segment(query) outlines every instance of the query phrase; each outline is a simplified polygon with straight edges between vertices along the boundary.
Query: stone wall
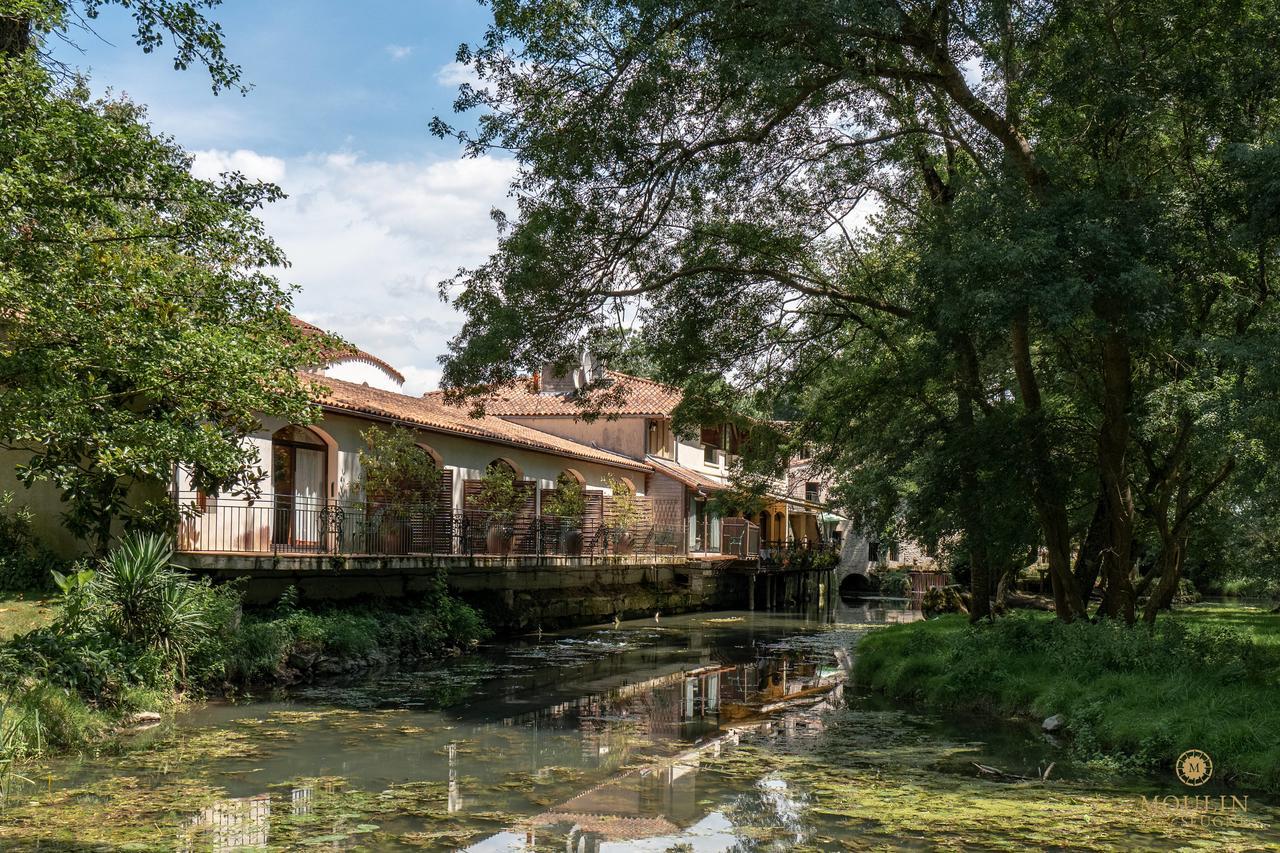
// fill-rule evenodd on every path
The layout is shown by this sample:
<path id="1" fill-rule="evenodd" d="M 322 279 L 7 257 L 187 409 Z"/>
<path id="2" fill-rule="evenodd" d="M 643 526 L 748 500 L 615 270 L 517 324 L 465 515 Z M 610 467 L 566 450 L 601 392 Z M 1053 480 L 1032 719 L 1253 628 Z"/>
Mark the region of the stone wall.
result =
<path id="1" fill-rule="evenodd" d="M 260 556 L 186 554 L 178 561 L 191 570 L 221 580 L 242 579 L 248 604 L 264 604 L 275 600 L 290 586 L 296 587 L 303 602 L 350 600 L 365 597 L 403 597 L 428 590 L 441 570 L 446 572 L 451 590 L 486 613 L 491 625 L 504 633 L 608 622 L 615 614 L 624 619 L 745 605 L 745 579 L 700 561 L 630 562 L 616 558 L 512 558 Z"/>

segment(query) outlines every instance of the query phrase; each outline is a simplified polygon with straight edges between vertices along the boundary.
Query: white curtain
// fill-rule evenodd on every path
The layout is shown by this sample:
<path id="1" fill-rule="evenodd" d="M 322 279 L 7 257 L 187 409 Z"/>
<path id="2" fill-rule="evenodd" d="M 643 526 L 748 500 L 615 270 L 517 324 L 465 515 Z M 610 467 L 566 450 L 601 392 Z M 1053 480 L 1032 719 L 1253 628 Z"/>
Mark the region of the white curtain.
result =
<path id="1" fill-rule="evenodd" d="M 325 451 L 297 448 L 295 452 L 295 493 L 294 497 L 295 509 L 295 538 L 301 541 L 318 542 L 320 537 L 319 514 L 323 506 L 325 487 Z"/>

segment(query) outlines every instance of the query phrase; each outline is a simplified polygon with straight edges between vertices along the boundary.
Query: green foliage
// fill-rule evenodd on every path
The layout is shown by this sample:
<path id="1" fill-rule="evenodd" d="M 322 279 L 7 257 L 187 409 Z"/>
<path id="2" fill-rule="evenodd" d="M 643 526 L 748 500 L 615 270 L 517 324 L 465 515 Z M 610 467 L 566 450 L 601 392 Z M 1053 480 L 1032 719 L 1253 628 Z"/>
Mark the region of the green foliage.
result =
<path id="1" fill-rule="evenodd" d="M 613 509 L 614 526 L 620 530 L 630 530 L 639 520 L 641 510 L 639 500 L 633 487 L 626 481 L 607 473 L 604 477 L 604 483 L 612 492 L 610 499 Z"/>
<path id="2" fill-rule="evenodd" d="M 1069 564 L 1102 494 L 1110 517 L 1092 554 L 1107 564 L 1108 604 L 1130 619 L 1129 556 L 1152 555 L 1146 566 L 1178 566 L 1181 542 L 1209 563 L 1198 518 L 1242 508 L 1255 522 L 1230 531 L 1274 553 L 1276 524 L 1257 523 L 1261 494 L 1224 496 L 1241 480 L 1261 481 L 1280 448 L 1273 356 L 1280 344 L 1277 290 L 1269 283 L 1280 243 L 1280 59 L 1273 3 L 1146 0 L 1121 7 L 1093 2 L 1029 6 L 988 1 L 948 5 L 804 1 L 750 6 L 706 0 L 595 0 L 579 3 L 495 0 L 490 32 L 459 55 L 484 81 L 461 89 L 455 109 L 484 113 L 462 130 L 437 119 L 434 131 L 459 138 L 468 155 L 514 151 L 519 192 L 494 256 L 448 282 L 467 320 L 445 359 L 444 384 L 458 395 L 482 392 L 546 361 L 566 361 L 583 346 L 622 353 L 617 318 L 627 317 L 657 375 L 685 386 L 687 409 L 725 408 L 726 388 L 761 412 L 784 412 L 795 422 L 782 441 L 758 442 L 746 468 L 768 474 L 807 441 L 836 476 L 834 501 L 866 531 L 900 525 L 899 535 L 964 551 L 975 586 L 1015 566 L 1032 544 L 1046 543 L 1064 618 L 1084 610 Z M 847 227 L 872 202 L 865 229 Z"/>
<path id="3" fill-rule="evenodd" d="M 222 593 L 205 581 L 195 581 L 172 565 L 173 547 L 168 537 L 154 534 L 134 534 L 124 539 L 106 558 L 98 571 L 79 594 L 92 602 L 92 612 L 85 615 L 127 645 L 155 649 L 168 661 L 175 663 L 179 680 L 186 681 L 188 653 L 199 649 L 206 639 L 223 628 L 229 615 Z"/>
<path id="4" fill-rule="evenodd" d="M 900 570 L 887 572 L 878 575 L 880 594 L 889 597 L 905 597 L 909 595 L 911 588 L 908 572 Z"/>
<path id="5" fill-rule="evenodd" d="M 491 525 L 510 526 L 520 509 L 525 505 L 526 499 L 525 494 L 517 489 L 515 472 L 504 464 L 493 464 L 487 468 L 482 479 L 482 487 L 476 499 L 477 507 L 489 513 L 489 520 Z"/>
<path id="6" fill-rule="evenodd" d="M 290 669 L 306 668 L 322 658 L 333 658 L 340 662 L 375 656 L 385 663 L 419 659 L 453 648 L 466 647 L 490 635 L 480 615 L 473 608 L 449 594 L 441 576 L 435 588 L 422 597 L 394 604 L 385 602 L 339 607 L 304 608 L 282 600 L 274 609 L 261 612 L 247 611 L 239 629 L 229 643 L 227 661 L 228 676 L 239 683 L 268 683 L 287 677 Z M 314 674 L 303 670 L 303 678 Z"/>
<path id="7" fill-rule="evenodd" d="M 371 426 L 360 434 L 368 447 L 359 452 L 362 474 L 362 489 L 370 501 L 385 505 L 393 515 L 404 517 L 412 509 L 428 515 L 433 514 L 438 501 L 441 473 L 434 461 L 417 443 L 416 433 L 409 429 L 397 426 L 386 428 Z"/>
<path id="8" fill-rule="evenodd" d="M 134 40 L 144 53 L 151 53 L 164 46 L 166 38 L 172 43 L 174 69 L 184 70 L 196 65 L 205 67 L 210 75 L 213 93 L 231 89 L 246 94 L 250 88 L 241 82 L 241 69 L 226 58 L 221 26 L 207 17 L 203 11 L 219 6 L 222 0 L 45 0 L 10 0 L 6 5 L 4 15 L 15 28 L 24 23 L 32 40 L 45 40 L 53 32 L 62 40 L 72 41 L 81 30 L 92 34 L 91 22 L 97 19 L 103 7 L 120 6 L 132 15 L 135 25 Z"/>
<path id="9" fill-rule="evenodd" d="M 574 477 L 562 472 L 557 478 L 554 492 L 545 494 L 542 503 L 543 514 L 573 520 L 580 523 L 585 515 L 586 503 L 584 488 Z"/>
<path id="10" fill-rule="evenodd" d="M 255 451 L 241 440 L 265 414 L 304 424 L 316 416 L 307 382 L 297 371 L 318 362 L 318 352 L 334 343 L 311 338 L 290 323 L 291 291 L 269 273 L 286 261 L 254 214 L 259 207 L 282 196 L 279 188 L 232 172 L 214 180 L 199 180 L 190 173 L 192 159 L 173 140 L 150 130 L 144 108 L 124 99 L 94 100 L 85 81 L 60 82 L 29 53 L 0 56 L 0 171 L 4 176 L 0 232 L 0 445 L 25 455 L 16 472 L 25 483 L 50 482 L 67 498 L 66 527 L 105 551 L 113 519 L 143 514 L 150 521 L 177 464 L 189 468 L 199 488 L 255 488 L 259 475 Z M 198 4 L 166 2 L 130 5 L 142 21 L 140 37 L 153 47 L 160 14 L 182 13 L 165 24 L 192 34 L 190 42 L 178 37 L 180 58 L 190 50 L 217 63 L 216 34 L 195 13 Z"/>
<path id="11" fill-rule="evenodd" d="M 49 549 L 36 539 L 32 530 L 32 515 L 30 509 L 24 506 L 15 506 L 13 493 L 3 492 L 0 496 L 0 591 L 9 592 L 49 590 L 61 562 Z"/>
<path id="12" fill-rule="evenodd" d="M 1206 749 L 1226 779 L 1280 791 L 1280 712 L 1271 698 L 1280 686 L 1280 618 L 1254 610 L 1207 606 L 1180 613 L 1152 628 L 1126 626 L 1114 620 L 1066 624 L 1037 615 L 1017 615 L 974 626 L 952 616 L 872 632 L 858 646 L 856 677 L 860 683 L 898 698 L 912 698 L 943 709 L 973 709 L 1041 718 L 1060 713 L 1065 717 L 1072 751 L 1080 758 L 1145 768 L 1168 766 L 1184 748 Z"/>

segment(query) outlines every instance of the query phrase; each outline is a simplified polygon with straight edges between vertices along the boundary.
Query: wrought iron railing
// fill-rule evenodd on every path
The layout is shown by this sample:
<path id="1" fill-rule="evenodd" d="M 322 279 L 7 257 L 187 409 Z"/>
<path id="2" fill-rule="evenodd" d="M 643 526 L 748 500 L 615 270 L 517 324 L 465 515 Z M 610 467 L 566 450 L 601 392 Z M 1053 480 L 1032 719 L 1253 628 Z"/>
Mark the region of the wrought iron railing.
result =
<path id="1" fill-rule="evenodd" d="M 643 524 L 624 529 L 553 516 L 501 515 L 474 509 L 456 511 L 424 505 L 393 505 L 356 501 L 323 501 L 292 496 L 265 495 L 255 499 L 204 498 L 196 493 L 178 494 L 180 515 L 175 538 L 181 552 L 377 555 L 600 556 L 638 555 L 653 556 L 683 556 L 687 551 L 686 529 L 680 524 Z"/>
<path id="2" fill-rule="evenodd" d="M 790 540 L 768 540 L 760 543 L 759 557 L 761 566 L 767 568 L 809 568 L 824 562 L 829 563 L 839 557 L 839 543 L 829 539 L 813 540 L 805 538 Z"/>

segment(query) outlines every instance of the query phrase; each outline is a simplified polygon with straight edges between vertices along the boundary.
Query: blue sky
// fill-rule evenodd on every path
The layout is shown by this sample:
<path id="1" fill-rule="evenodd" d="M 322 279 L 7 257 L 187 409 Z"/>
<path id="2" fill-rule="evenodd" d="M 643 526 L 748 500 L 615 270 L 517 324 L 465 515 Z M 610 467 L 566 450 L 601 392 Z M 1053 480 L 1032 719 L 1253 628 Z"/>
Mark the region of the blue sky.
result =
<path id="1" fill-rule="evenodd" d="M 148 106 L 153 126 L 172 135 L 196 157 L 195 173 L 208 177 L 231 167 L 279 183 L 291 197 L 262 216 L 291 259 L 280 278 L 298 285 L 297 312 L 393 362 L 408 375 L 407 392 L 430 390 L 439 379 L 436 358 L 461 321 L 435 297 L 438 282 L 461 266 L 479 263 L 495 245 L 489 208 L 503 205 L 513 165 L 504 159 L 461 160 L 455 143 L 430 136 L 427 124 L 434 115 L 449 115 L 462 70 L 453 61 L 459 43 L 479 41 L 488 22 L 488 10 L 473 0 L 419 0 L 415 2 L 306 0 L 228 0 L 212 14 L 224 27 L 228 53 L 254 88 L 246 95 L 212 94 L 207 73 L 200 69 L 173 71 L 171 51 L 163 48 L 148 56 L 133 44 L 131 18 L 120 8 L 107 7 L 93 26 L 96 33 L 70 32 L 78 50 L 55 42 L 50 45 L 55 57 L 88 73 L 95 91 L 113 90 Z"/>

